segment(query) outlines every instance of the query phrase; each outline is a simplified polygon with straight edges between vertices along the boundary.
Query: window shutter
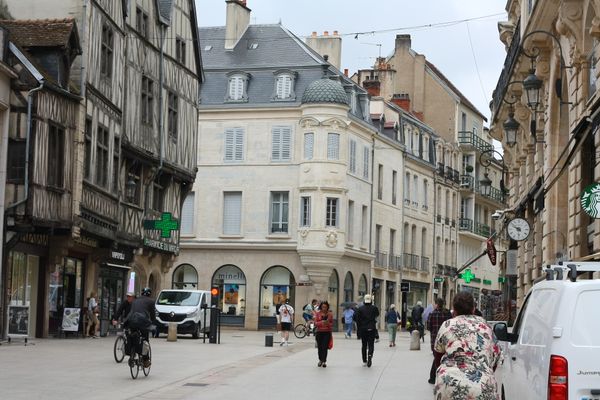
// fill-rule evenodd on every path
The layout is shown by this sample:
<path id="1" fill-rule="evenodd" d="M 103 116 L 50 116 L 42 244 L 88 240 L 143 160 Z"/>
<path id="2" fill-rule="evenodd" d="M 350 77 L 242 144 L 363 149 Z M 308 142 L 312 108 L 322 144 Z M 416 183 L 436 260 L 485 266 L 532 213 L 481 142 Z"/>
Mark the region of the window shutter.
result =
<path id="1" fill-rule="evenodd" d="M 281 159 L 288 162 L 291 158 L 291 127 L 281 127 Z"/>
<path id="2" fill-rule="evenodd" d="M 234 159 L 234 138 L 235 130 L 233 129 L 226 129 L 225 134 L 225 153 L 224 157 L 225 161 L 233 161 Z"/>
<path id="3" fill-rule="evenodd" d="M 193 192 L 188 194 L 184 201 L 181 213 L 181 234 L 185 234 L 189 235 L 193 234 L 194 221 L 195 193 Z"/>
<path id="4" fill-rule="evenodd" d="M 237 235 L 241 233 L 241 206 L 242 192 L 226 192 L 224 195 L 223 222 L 223 233 L 230 235 Z"/>
<path id="5" fill-rule="evenodd" d="M 315 133 L 305 133 L 304 136 L 304 159 L 309 160 L 313 159 L 314 134 Z"/>
<path id="6" fill-rule="evenodd" d="M 243 128 L 235 128 L 235 161 L 243 161 L 244 147 L 244 142 L 243 144 L 244 137 L 244 133 Z"/>
<path id="7" fill-rule="evenodd" d="M 363 159 L 364 163 L 363 168 L 363 176 L 365 179 L 369 179 L 369 157 L 370 159 L 369 152 L 369 148 L 370 147 L 366 146 L 363 149 Z"/>
<path id="8" fill-rule="evenodd" d="M 287 75 L 286 75 L 284 76 L 283 77 L 283 98 L 289 98 L 291 95 L 291 77 Z"/>
<path id="9" fill-rule="evenodd" d="M 272 160 L 277 161 L 281 160 L 281 128 L 277 127 L 273 127 L 275 128 L 272 128 L 272 157 L 271 155 Z"/>
<path id="10" fill-rule="evenodd" d="M 351 173 L 355 173 L 356 171 L 356 141 L 354 140 L 350 140 L 350 151 L 349 164 L 349 168 Z"/>
<path id="11" fill-rule="evenodd" d="M 329 133 L 328 136 L 328 159 L 333 160 L 338 160 L 339 158 L 339 134 L 333 133 Z"/>
<path id="12" fill-rule="evenodd" d="M 284 81 L 284 76 L 281 76 L 281 75 L 277 77 L 276 82 L 276 96 L 279 100 L 280 99 L 284 98 L 284 84 L 283 79 Z"/>

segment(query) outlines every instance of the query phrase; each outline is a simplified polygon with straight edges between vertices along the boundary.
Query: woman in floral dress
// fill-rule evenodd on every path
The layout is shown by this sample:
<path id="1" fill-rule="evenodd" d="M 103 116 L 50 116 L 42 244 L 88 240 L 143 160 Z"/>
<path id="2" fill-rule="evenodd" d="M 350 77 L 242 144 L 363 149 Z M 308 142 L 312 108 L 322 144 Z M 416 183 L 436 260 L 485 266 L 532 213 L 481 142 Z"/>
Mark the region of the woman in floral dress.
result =
<path id="1" fill-rule="evenodd" d="M 501 356 L 500 349 L 494 342 L 492 331 L 483 318 L 472 314 L 475 310 L 473 296 L 465 291 L 456 295 L 453 302 L 455 317 L 444 322 L 439 330 L 435 344 L 434 349 L 438 356 L 441 356 L 441 364 L 437 371 L 437 377 L 434 392 L 435 400 L 498 400 L 499 396 L 494 372 Z"/>

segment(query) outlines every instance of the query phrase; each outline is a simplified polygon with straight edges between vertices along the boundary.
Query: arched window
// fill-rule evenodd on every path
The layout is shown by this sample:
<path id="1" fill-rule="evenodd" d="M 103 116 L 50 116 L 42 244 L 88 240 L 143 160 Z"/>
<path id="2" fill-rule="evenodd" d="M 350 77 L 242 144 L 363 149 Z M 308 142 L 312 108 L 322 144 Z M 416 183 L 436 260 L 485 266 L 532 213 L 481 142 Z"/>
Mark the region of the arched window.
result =
<path id="1" fill-rule="evenodd" d="M 368 293 L 367 279 L 365 275 L 363 274 L 362 274 L 359 280 L 358 287 L 358 295 L 361 297 Z"/>
<path id="2" fill-rule="evenodd" d="M 353 294 L 354 286 L 354 280 L 352 275 L 351 272 L 347 272 L 344 282 L 344 301 L 347 302 L 352 302 L 354 298 Z"/>
<path id="3" fill-rule="evenodd" d="M 244 316 L 246 308 L 246 279 L 244 274 L 240 268 L 234 265 L 225 265 L 216 270 L 212 278 L 211 284 L 220 288 L 221 297 L 217 306 L 222 312 L 228 316 Z M 243 319 L 237 324 L 228 317 L 227 324 L 243 325 Z"/>
<path id="4" fill-rule="evenodd" d="M 281 266 L 273 266 L 266 271 L 261 278 L 260 287 L 260 311 L 259 313 L 260 317 L 272 317 L 274 322 L 274 318 L 276 314 L 277 305 L 283 304 L 286 299 L 290 299 L 290 303 L 294 306 L 295 292 L 295 280 L 293 275 L 288 268 Z"/>
<path id="5" fill-rule="evenodd" d="M 334 315 L 334 319 L 337 319 L 338 312 L 339 296 L 339 278 L 336 270 L 334 269 L 330 275 L 327 299 L 330 305 L 330 309 Z"/>
<path id="6" fill-rule="evenodd" d="M 198 275 L 196 269 L 192 265 L 188 264 L 182 264 L 174 270 L 172 278 L 172 289 L 198 289 Z"/>

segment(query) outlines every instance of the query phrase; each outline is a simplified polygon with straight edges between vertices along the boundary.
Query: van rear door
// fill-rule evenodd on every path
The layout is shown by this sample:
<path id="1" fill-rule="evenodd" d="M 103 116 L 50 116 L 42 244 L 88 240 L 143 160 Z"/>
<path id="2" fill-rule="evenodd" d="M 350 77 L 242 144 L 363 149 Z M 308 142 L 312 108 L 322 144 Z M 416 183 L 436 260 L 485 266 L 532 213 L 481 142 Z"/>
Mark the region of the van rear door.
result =
<path id="1" fill-rule="evenodd" d="M 564 350 L 568 363 L 568 370 L 569 399 L 600 398 L 600 314 L 598 310 L 600 303 L 600 280 L 586 282 L 580 281 L 575 283 L 577 292 L 571 322 L 569 329 L 570 333 L 560 345 L 558 350 Z"/>

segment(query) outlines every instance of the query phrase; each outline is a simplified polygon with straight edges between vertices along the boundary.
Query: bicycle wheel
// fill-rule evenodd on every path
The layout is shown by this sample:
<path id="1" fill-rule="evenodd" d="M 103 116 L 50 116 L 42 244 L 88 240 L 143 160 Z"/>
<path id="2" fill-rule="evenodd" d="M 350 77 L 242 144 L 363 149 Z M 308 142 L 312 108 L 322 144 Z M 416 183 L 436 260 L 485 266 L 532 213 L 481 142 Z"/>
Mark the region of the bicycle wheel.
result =
<path id="1" fill-rule="evenodd" d="M 307 333 L 306 326 L 303 324 L 299 324 L 295 326 L 294 330 L 294 334 L 297 338 L 301 339 L 305 337 Z"/>
<path id="2" fill-rule="evenodd" d="M 117 363 L 121 363 L 123 360 L 125 356 L 125 340 L 123 336 L 117 336 L 117 337 L 114 344 L 114 358 Z"/>
<path id="3" fill-rule="evenodd" d="M 128 362 L 129 363 L 130 371 L 131 375 L 133 379 L 136 379 L 139 373 L 139 369 L 141 360 L 140 361 L 138 353 L 134 352 L 133 351 Z"/>
<path id="4" fill-rule="evenodd" d="M 143 358 L 141 359 L 142 363 L 142 369 L 145 376 L 148 376 L 150 371 L 151 365 L 151 349 L 149 341 L 148 344 L 148 361 L 150 361 L 150 364 L 148 364 L 148 367 L 145 367 L 143 362 Z"/>

